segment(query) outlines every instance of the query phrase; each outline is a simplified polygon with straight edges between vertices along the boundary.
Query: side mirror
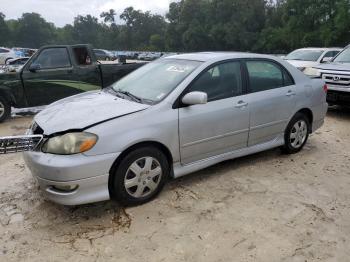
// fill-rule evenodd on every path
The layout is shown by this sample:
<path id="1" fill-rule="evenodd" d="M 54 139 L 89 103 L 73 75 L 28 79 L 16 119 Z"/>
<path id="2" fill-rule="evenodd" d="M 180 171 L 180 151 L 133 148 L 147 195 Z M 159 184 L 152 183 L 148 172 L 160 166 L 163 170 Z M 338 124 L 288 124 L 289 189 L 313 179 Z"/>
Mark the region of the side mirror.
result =
<path id="1" fill-rule="evenodd" d="M 329 62 L 334 58 L 332 57 L 324 57 L 321 62 L 321 63 L 325 63 Z"/>
<path id="2" fill-rule="evenodd" d="M 29 68 L 29 71 L 35 73 L 36 71 L 41 69 L 41 68 L 40 64 L 31 64 Z"/>
<path id="3" fill-rule="evenodd" d="M 182 98 L 182 103 L 186 105 L 193 105 L 206 104 L 208 101 L 208 97 L 206 93 L 205 92 L 201 92 L 196 91 L 188 93 Z"/>

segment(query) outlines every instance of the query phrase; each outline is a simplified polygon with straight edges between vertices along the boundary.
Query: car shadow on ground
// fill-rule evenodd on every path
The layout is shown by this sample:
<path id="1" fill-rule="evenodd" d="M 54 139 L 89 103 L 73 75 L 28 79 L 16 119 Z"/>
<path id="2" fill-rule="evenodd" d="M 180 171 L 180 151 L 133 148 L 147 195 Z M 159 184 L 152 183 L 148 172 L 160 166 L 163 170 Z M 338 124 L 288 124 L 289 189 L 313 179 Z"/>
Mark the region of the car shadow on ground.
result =
<path id="1" fill-rule="evenodd" d="M 128 211 L 128 207 L 124 207 L 115 201 L 113 200 L 77 206 L 64 206 L 56 204 L 44 199 L 44 195 L 41 196 L 42 202 L 40 208 L 41 210 L 45 210 L 47 216 L 56 218 L 58 223 L 68 223 L 73 225 L 76 223 L 90 224 L 90 222 L 94 221 L 94 228 L 98 224 L 97 229 L 103 231 L 109 228 L 127 229 L 131 223 L 131 218 L 127 211 Z M 177 179 L 170 179 L 166 185 L 163 191 L 158 197 L 159 200 L 164 200 L 160 198 L 166 198 L 167 193 L 184 187 L 189 188 L 199 182 L 207 180 L 216 179 L 220 176 L 229 176 L 228 172 L 233 172 L 238 169 L 253 165 L 258 162 L 262 163 L 270 161 L 277 158 L 287 158 L 290 156 L 283 155 L 279 149 L 273 149 L 271 150 L 240 158 L 225 161 L 210 167 Z M 107 224 L 99 223 L 106 220 L 110 221 Z M 133 208 L 138 208 L 143 206 L 130 207 Z M 147 203 L 143 205 L 153 205 Z"/>
<path id="2" fill-rule="evenodd" d="M 238 158 L 225 161 L 204 169 L 177 179 L 174 179 L 169 182 L 166 189 L 172 190 L 178 187 L 189 187 L 203 181 L 207 180 L 216 179 L 220 176 L 228 176 L 233 175 L 231 173 L 250 166 L 253 166 L 258 163 L 270 162 L 275 159 L 285 159 L 290 157 L 290 156 L 283 154 L 279 148 L 275 148 L 270 150 Z"/>
<path id="3" fill-rule="evenodd" d="M 333 106 L 329 107 L 327 115 L 329 117 L 335 118 L 341 120 L 350 120 L 350 107 L 342 107 L 336 106 Z"/>

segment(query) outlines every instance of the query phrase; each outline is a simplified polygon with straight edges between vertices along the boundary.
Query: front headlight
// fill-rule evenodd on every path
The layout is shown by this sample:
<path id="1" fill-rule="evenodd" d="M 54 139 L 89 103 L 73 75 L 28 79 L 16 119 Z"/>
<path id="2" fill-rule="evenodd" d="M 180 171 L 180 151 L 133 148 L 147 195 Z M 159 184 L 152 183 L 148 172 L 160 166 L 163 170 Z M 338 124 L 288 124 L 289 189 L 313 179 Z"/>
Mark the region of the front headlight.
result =
<path id="1" fill-rule="evenodd" d="M 91 149 L 96 143 L 98 139 L 97 135 L 91 133 L 81 132 L 75 133 L 68 133 L 61 136 L 58 136 L 48 139 L 44 145 L 43 144 L 42 151 L 45 153 L 57 154 L 62 155 L 69 155 L 81 153 L 85 152 Z"/>
<path id="2" fill-rule="evenodd" d="M 312 67 L 310 67 L 306 68 L 303 72 L 305 74 L 310 77 L 320 77 L 321 75 L 321 74 L 320 70 Z"/>

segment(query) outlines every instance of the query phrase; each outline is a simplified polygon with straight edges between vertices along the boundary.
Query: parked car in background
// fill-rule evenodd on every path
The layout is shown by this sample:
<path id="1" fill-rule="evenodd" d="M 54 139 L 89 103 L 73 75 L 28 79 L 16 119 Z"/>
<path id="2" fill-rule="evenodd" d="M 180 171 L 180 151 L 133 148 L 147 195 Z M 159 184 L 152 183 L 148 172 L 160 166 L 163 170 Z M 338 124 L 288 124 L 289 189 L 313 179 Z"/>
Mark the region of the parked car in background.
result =
<path id="1" fill-rule="evenodd" d="M 98 63 L 93 51 L 89 45 L 76 45 L 72 46 L 62 45 L 57 46 L 46 46 L 42 48 L 32 56 L 26 64 L 16 73 L 2 73 L 0 76 L 0 123 L 11 115 L 11 106 L 18 108 L 22 108 L 46 105 L 63 98 L 87 91 L 105 88 L 137 68 L 141 67 L 144 63 L 104 64 Z"/>
<path id="2" fill-rule="evenodd" d="M 317 65 L 321 63 L 325 63 L 330 61 L 343 49 L 341 48 L 302 48 L 304 49 L 299 49 L 292 52 L 283 58 L 285 59 L 285 60 L 302 71 L 304 71 L 306 67 L 311 67 Z"/>
<path id="3" fill-rule="evenodd" d="M 16 47 L 11 49 L 16 52 L 18 58 L 19 57 L 30 57 L 37 51 L 36 49 L 24 48 Z"/>
<path id="4" fill-rule="evenodd" d="M 7 48 L 0 47 L 0 64 L 6 64 L 7 61 L 14 58 L 17 58 L 18 56 L 14 50 Z"/>
<path id="5" fill-rule="evenodd" d="M 5 70 L 3 71 L 8 72 L 16 72 L 20 70 L 30 58 L 31 57 L 22 57 L 18 58 L 7 60 L 5 67 L 4 66 Z"/>
<path id="6" fill-rule="evenodd" d="M 326 64 L 320 64 L 313 67 L 306 68 L 304 71 L 305 74 L 313 78 L 320 78 L 324 80 L 328 85 L 328 89 L 327 102 L 331 105 L 337 105 L 350 106 L 350 44 L 330 62 Z"/>
<path id="7" fill-rule="evenodd" d="M 157 59 L 161 57 L 162 55 L 162 53 L 153 52 L 150 52 L 146 53 L 142 53 L 138 55 L 138 59 L 141 60 L 148 61 L 152 61 Z"/>
<path id="8" fill-rule="evenodd" d="M 106 200 L 112 197 L 127 205 L 142 204 L 154 198 L 161 190 L 169 176 L 177 178 L 226 160 L 243 156 L 281 146 L 286 153 L 295 153 L 301 150 L 307 141 L 310 134 L 322 126 L 327 109 L 325 82 L 319 79 L 311 79 L 286 62 L 276 57 L 253 54 L 237 53 L 214 53 L 206 52 L 180 55 L 159 59 L 140 68 L 102 91 L 94 91 L 64 99 L 53 104 L 35 116 L 33 124 L 29 133 L 43 139 L 34 151 L 24 153 L 25 162 L 38 181 L 46 196 L 53 201 L 66 205 L 75 205 Z"/>
<path id="9" fill-rule="evenodd" d="M 102 61 L 113 61 L 117 59 L 117 57 L 111 52 L 106 50 L 100 49 L 93 49 L 93 51 L 95 55 L 97 60 Z"/>

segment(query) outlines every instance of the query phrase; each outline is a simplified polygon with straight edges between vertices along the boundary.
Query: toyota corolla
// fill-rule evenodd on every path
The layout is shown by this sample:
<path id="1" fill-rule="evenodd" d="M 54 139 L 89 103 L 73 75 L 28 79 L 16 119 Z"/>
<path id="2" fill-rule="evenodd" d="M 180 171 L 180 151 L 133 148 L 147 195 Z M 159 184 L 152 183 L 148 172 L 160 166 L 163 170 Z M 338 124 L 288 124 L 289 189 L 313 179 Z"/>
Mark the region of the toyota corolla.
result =
<path id="1" fill-rule="evenodd" d="M 25 162 L 50 200 L 66 205 L 76 205 L 106 200 L 113 198 L 126 205 L 142 204 L 152 199 L 160 192 L 168 178 L 177 178 L 223 161 L 278 147 L 287 153 L 296 153 L 301 150 L 307 141 L 310 134 L 322 126 L 327 109 L 326 97 L 327 87 L 321 79 L 310 79 L 288 63 L 274 57 L 254 54 L 234 53 L 208 53 L 177 55 L 160 59 L 137 70 L 105 89 L 82 94 L 61 100 L 49 106 L 34 118 L 29 134 L 42 137 L 39 144 L 31 151 L 24 153 Z"/>

